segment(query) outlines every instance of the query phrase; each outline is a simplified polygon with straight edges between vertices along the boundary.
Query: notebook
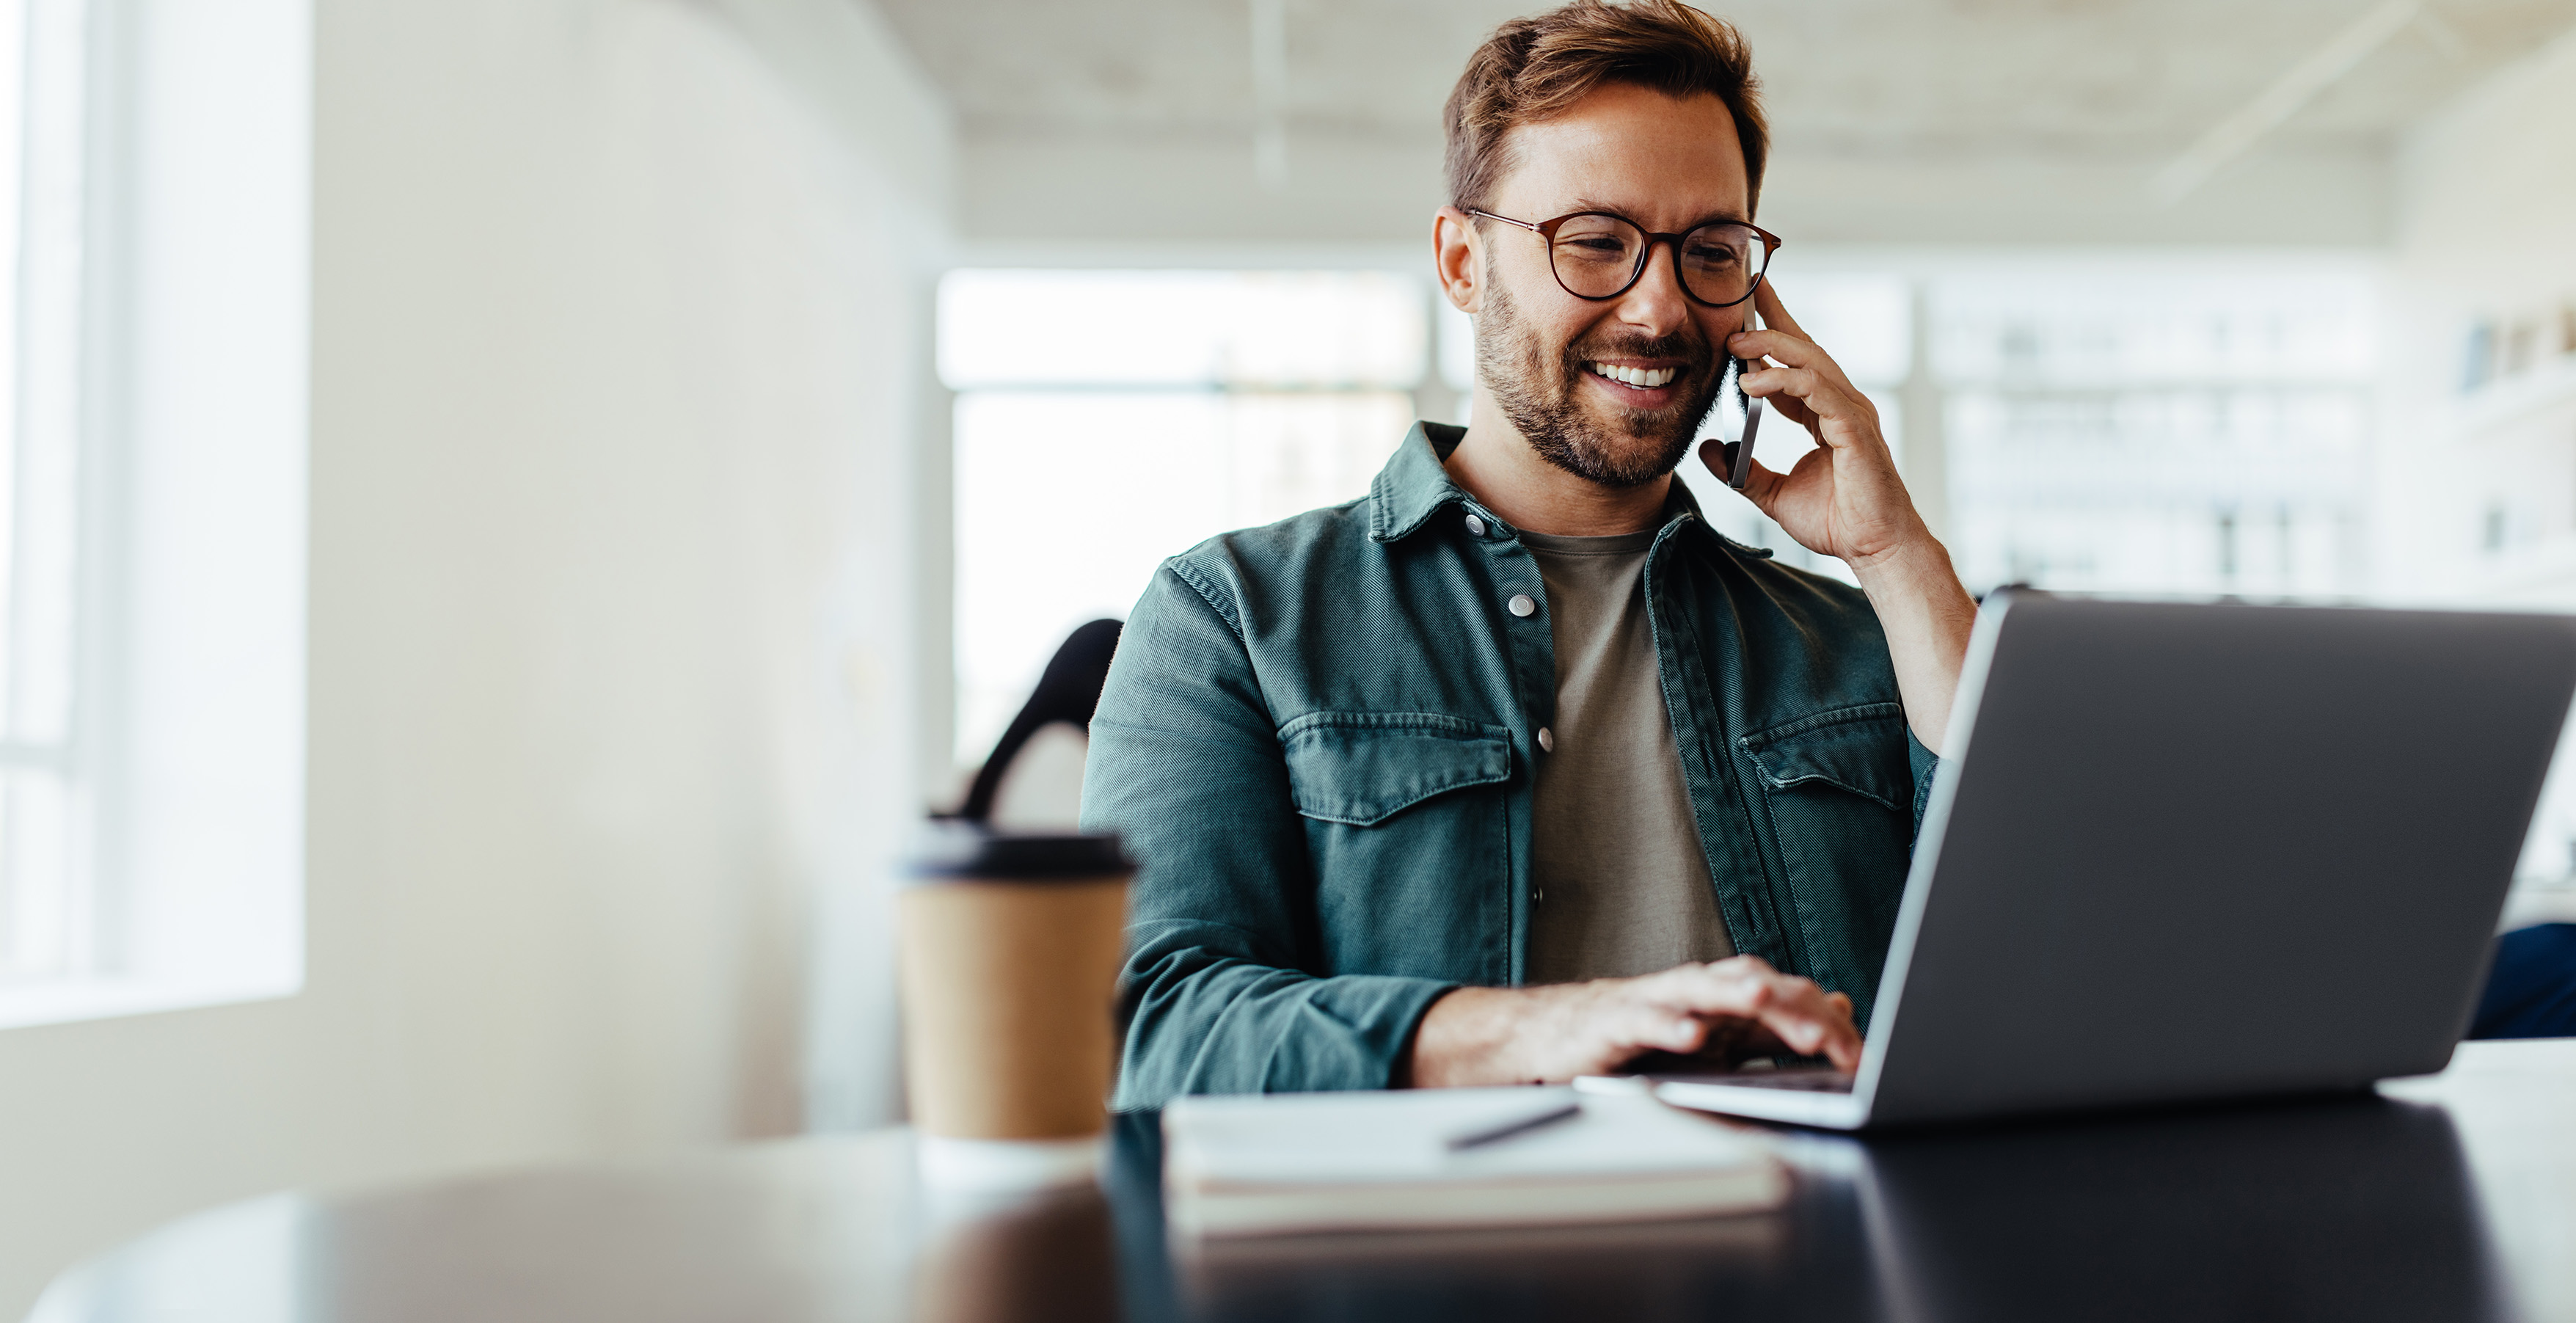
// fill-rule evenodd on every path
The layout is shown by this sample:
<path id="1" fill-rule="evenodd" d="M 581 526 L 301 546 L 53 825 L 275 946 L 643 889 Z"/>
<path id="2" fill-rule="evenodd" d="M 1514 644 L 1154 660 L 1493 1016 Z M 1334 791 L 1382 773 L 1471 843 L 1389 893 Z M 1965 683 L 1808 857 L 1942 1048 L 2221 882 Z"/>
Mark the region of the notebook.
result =
<path id="1" fill-rule="evenodd" d="M 1163 1109 L 1167 1221 L 1176 1236 L 1210 1238 L 1325 1231 L 1551 1225 L 1692 1218 L 1769 1209 L 1787 1197 L 1787 1173 L 1758 1139 L 1644 1096 L 1582 1095 L 1579 1115 L 1466 1149 L 1450 1148 L 1452 1137 L 1484 1132 L 1579 1101 L 1571 1088 L 1513 1088 L 1183 1097 Z"/>

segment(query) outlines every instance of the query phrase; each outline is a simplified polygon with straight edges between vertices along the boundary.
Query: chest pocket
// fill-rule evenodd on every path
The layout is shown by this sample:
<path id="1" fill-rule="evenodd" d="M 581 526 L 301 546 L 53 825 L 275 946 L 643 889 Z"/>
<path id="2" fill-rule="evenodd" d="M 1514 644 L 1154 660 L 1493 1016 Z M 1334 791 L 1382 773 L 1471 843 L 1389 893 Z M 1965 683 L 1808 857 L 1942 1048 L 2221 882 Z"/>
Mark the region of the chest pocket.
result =
<path id="1" fill-rule="evenodd" d="M 1803 933 L 1813 978 L 1854 995 L 1866 1023 L 1911 861 L 1913 789 L 1903 709 L 1896 703 L 1873 703 L 1827 711 L 1742 738 L 1739 743 L 1761 786 Z"/>
<path id="2" fill-rule="evenodd" d="M 1766 790 L 1776 792 L 1808 787 L 1829 787 L 1864 797 L 1892 811 L 1902 811 L 1912 800 L 1911 774 L 1906 755 L 1903 709 L 1896 703 L 1875 703 L 1826 712 L 1743 738 L 1742 745 L 1760 773 Z"/>
<path id="3" fill-rule="evenodd" d="M 1325 712 L 1299 717 L 1280 730 L 1293 805 L 1305 822 L 1316 918 L 1313 973 L 1393 974 L 1492 983 L 1509 981 L 1511 856 L 1507 786 L 1514 774 L 1508 729 L 1441 714 L 1392 712 Z"/>
<path id="4" fill-rule="evenodd" d="M 1371 827 L 1418 803 L 1458 788 L 1504 782 L 1510 775 L 1509 731 L 1455 717 L 1424 713 L 1314 713 L 1293 721 L 1281 730 L 1294 806 L 1301 815 L 1316 821 Z"/>

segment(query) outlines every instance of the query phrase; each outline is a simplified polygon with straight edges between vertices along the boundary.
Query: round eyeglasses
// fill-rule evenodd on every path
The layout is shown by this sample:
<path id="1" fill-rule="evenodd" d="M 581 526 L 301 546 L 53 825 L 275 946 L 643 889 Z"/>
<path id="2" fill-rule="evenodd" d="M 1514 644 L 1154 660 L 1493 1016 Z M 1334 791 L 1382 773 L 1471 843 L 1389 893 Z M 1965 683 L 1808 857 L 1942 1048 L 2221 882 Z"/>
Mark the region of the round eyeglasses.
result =
<path id="1" fill-rule="evenodd" d="M 1624 295 L 1642 277 L 1656 245 L 1671 245 L 1683 293 L 1693 301 L 1713 308 L 1739 304 L 1757 292 L 1769 258 L 1782 243 L 1778 237 L 1748 223 L 1728 221 L 1706 223 L 1684 233 L 1655 233 L 1616 213 L 1584 210 L 1535 224 L 1471 208 L 1467 214 L 1527 229 L 1547 243 L 1552 272 L 1562 288 L 1579 298 L 1599 302 Z"/>

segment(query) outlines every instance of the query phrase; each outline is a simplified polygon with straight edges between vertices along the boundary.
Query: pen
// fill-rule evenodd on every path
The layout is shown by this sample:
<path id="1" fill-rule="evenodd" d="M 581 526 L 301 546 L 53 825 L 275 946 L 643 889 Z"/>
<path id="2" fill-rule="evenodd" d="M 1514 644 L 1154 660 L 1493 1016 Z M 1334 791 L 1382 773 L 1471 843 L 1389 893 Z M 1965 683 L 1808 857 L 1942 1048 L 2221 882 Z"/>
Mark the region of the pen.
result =
<path id="1" fill-rule="evenodd" d="M 1445 1142 L 1450 1151 L 1461 1151 L 1494 1143 L 1581 1115 L 1580 1101 L 1569 1101 L 1541 1112 L 1451 1135 Z"/>

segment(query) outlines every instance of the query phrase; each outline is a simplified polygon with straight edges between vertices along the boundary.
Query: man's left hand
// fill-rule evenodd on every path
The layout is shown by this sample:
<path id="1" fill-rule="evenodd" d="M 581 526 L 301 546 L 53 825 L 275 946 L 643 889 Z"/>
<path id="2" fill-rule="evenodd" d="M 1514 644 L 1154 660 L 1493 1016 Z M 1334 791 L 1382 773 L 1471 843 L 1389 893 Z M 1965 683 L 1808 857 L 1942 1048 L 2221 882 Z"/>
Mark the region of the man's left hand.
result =
<path id="1" fill-rule="evenodd" d="M 1806 336 L 1767 280 L 1757 289 L 1757 306 L 1769 328 L 1730 336 L 1726 349 L 1741 359 L 1774 363 L 1744 374 L 1744 392 L 1770 401 L 1777 412 L 1807 429 L 1820 444 L 1783 475 L 1755 461 L 1743 494 L 1801 545 L 1848 564 L 1882 622 L 1910 727 L 1927 750 L 1941 751 L 1976 611 L 1943 549 L 1915 509 L 1880 430 L 1876 409 L 1828 355 Z M 1702 460 L 1721 475 L 1726 472 L 1727 447 L 1712 440 L 1701 447 Z"/>
<path id="2" fill-rule="evenodd" d="M 1743 495 L 1801 545 L 1851 564 L 1856 571 L 1929 540 L 1929 531 L 1914 507 L 1881 432 L 1876 407 L 1848 378 L 1833 358 L 1809 339 L 1767 280 L 1757 289 L 1756 303 L 1769 329 L 1735 333 L 1725 346 L 1728 352 L 1757 366 L 1766 357 L 1774 364 L 1745 372 L 1741 385 L 1748 396 L 1766 399 L 1779 415 L 1805 428 L 1820 444 L 1783 475 L 1754 460 Z M 1711 440 L 1701 447 L 1702 461 L 1724 476 L 1728 447 Z"/>

